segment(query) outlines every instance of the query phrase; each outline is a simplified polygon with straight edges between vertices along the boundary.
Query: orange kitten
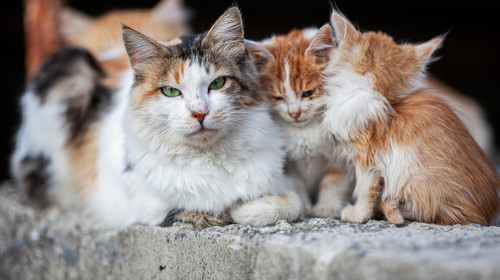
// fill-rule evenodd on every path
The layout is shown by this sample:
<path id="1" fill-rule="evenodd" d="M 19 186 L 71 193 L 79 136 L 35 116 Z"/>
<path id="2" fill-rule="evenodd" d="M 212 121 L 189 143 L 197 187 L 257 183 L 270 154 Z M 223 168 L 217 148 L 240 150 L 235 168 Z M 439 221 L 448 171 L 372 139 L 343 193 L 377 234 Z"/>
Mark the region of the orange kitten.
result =
<path id="1" fill-rule="evenodd" d="M 327 66 L 329 53 L 333 48 L 333 37 L 330 25 L 325 25 L 319 30 L 315 29 L 293 30 L 288 35 L 275 36 L 262 42 L 247 42 L 247 46 L 259 68 L 260 80 L 270 94 L 273 100 L 272 109 L 274 119 L 280 126 L 285 136 L 286 141 L 287 161 L 286 169 L 289 174 L 294 177 L 297 189 L 301 196 L 304 203 L 305 211 L 316 216 L 331 217 L 340 217 L 340 212 L 345 205 L 352 181 L 351 176 L 346 176 L 345 166 L 340 162 L 332 157 L 333 151 L 329 137 L 321 125 L 321 114 L 324 109 L 322 98 L 324 93 L 322 72 Z M 309 197 L 309 193 L 316 193 L 319 188 L 318 201 L 313 209 Z"/>
<path id="2" fill-rule="evenodd" d="M 331 21 L 338 46 L 332 53 L 326 74 L 327 108 L 324 118 L 325 126 L 335 138 L 334 144 L 355 167 L 357 180 L 354 193 L 357 198 L 355 205 L 349 205 L 341 212 L 342 221 L 365 222 L 372 218 L 375 210 L 380 207 L 390 223 L 401 224 L 406 219 L 448 225 L 474 223 L 489 226 L 500 204 L 497 192 L 500 182 L 499 174 L 447 103 L 435 96 L 428 94 L 428 90 L 417 87 L 427 63 L 435 49 L 439 47 L 444 38 L 437 38 L 419 45 L 397 44 L 387 34 L 370 32 L 360 33 L 350 22 L 334 10 Z"/>
<path id="3" fill-rule="evenodd" d="M 121 38 L 121 25 L 124 24 L 135 27 L 139 31 L 143 32 L 152 38 L 161 41 L 166 41 L 190 33 L 186 23 L 188 16 L 188 12 L 184 8 L 181 0 L 163 0 L 150 10 L 133 9 L 131 10 L 115 10 L 95 18 L 78 11 L 71 8 L 65 8 L 61 11 L 60 20 L 60 31 L 65 42 L 70 45 L 83 47 L 91 52 L 91 53 L 102 65 L 104 69 L 110 76 L 106 81 L 107 85 L 115 87 L 121 78 L 123 71 L 129 69 L 129 62 Z"/>

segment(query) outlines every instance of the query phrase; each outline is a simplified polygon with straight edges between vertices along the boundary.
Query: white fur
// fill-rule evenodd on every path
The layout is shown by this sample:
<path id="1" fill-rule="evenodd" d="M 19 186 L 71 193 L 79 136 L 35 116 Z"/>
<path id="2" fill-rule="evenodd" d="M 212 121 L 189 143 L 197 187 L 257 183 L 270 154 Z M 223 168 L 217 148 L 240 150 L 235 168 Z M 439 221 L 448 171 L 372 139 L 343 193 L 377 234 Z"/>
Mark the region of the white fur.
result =
<path id="1" fill-rule="evenodd" d="M 315 27 L 311 27 L 306 29 L 303 32 L 304 36 L 304 38 L 309 39 L 313 37 L 317 34 L 318 30 L 319 29 Z"/>
<path id="2" fill-rule="evenodd" d="M 374 187 L 377 183 L 380 176 L 378 171 L 373 168 L 364 168 L 356 165 L 356 185 L 354 191 L 354 196 L 357 200 L 355 205 L 349 205 L 342 210 L 341 217 L 342 221 L 362 223 L 366 222 L 372 218 L 374 209 L 373 208 L 375 202 L 371 201 L 370 195 L 370 188 Z"/>
<path id="3" fill-rule="evenodd" d="M 278 127 L 272 120 L 267 107 L 259 106 L 237 110 L 230 101 L 230 97 L 221 90 L 208 92 L 208 85 L 216 78 L 206 72 L 204 67 L 195 63 L 186 68 L 181 83 L 174 86 L 182 91 L 183 97 L 171 98 L 159 94 L 160 100 L 133 110 L 130 99 L 134 93 L 130 93 L 132 74 L 128 73 L 122 88 L 116 94 L 112 108 L 103 119 L 98 136 L 97 178 L 94 192 L 84 201 L 79 196 L 56 195 L 56 201 L 63 204 L 83 204 L 85 210 L 109 227 L 122 227 L 132 223 L 159 224 L 169 211 L 176 208 L 220 214 L 239 200 L 244 202 L 233 215 L 236 221 L 258 225 L 273 223 L 280 219 L 295 220 L 300 214 L 302 206 L 293 192 L 286 210 L 281 203 L 282 199 L 272 196 L 290 192 L 290 182 L 285 180 L 283 173 L 284 156 L 283 143 Z M 64 152 L 65 135 L 61 115 L 62 106 L 48 102 L 42 106 L 33 93 L 27 93 L 23 99 L 25 120 L 18 136 L 19 144 L 13 157 L 14 169 L 25 155 L 41 153 L 50 157 L 53 162 L 57 193 L 71 192 L 66 166 L 68 161 Z M 206 110 L 204 127 L 218 131 L 194 136 L 200 129 L 200 123 L 191 117 L 191 111 Z M 262 196 L 278 204 L 270 207 L 253 200 Z M 225 110 L 226 118 L 221 121 L 213 117 L 218 110 Z M 124 172 L 128 163 L 132 165 L 132 171 Z M 247 213 L 245 209 L 256 211 Z M 274 212 L 273 207 L 281 210 Z M 47 128 L 56 130 L 51 132 Z"/>
<path id="4" fill-rule="evenodd" d="M 364 128 L 371 120 L 375 121 L 386 116 L 392 110 L 385 98 L 373 90 L 368 80 L 361 76 L 345 68 L 336 67 L 332 69 L 328 67 L 325 72 L 327 76 L 325 88 L 326 91 L 325 98 L 326 109 L 324 113 L 323 126 L 336 139 L 335 144 L 336 151 L 340 158 L 350 165 L 355 154 L 355 150 L 350 141 L 352 134 Z M 354 196 L 357 200 L 355 205 L 349 205 L 342 210 L 341 217 L 342 221 L 359 222 L 365 222 L 371 218 L 373 214 L 373 209 L 369 204 L 369 200 L 368 196 L 370 187 L 374 186 L 379 175 L 378 170 L 356 167 L 356 185 L 354 191 Z M 331 62 L 329 67 L 336 64 Z M 335 57 L 331 60 L 335 62 Z"/>
<path id="5" fill-rule="evenodd" d="M 193 63 L 185 69 L 181 83 L 170 85 L 182 91 L 182 96 L 170 98 L 162 96 L 161 101 L 156 101 L 148 107 L 146 111 L 136 111 L 128 110 L 125 114 L 125 140 L 126 160 L 134 164 L 134 171 L 130 175 L 136 181 L 142 181 L 144 185 L 163 201 L 164 211 L 175 208 L 220 213 L 240 199 L 244 201 L 250 200 L 266 194 L 278 194 L 287 189 L 283 181 L 282 169 L 284 153 L 281 148 L 283 143 L 279 135 L 279 130 L 270 118 L 267 107 L 259 107 L 236 110 L 231 105 L 227 95 L 222 90 L 207 92 L 208 86 L 216 77 L 205 72 L 203 66 Z M 205 128 L 217 129 L 216 135 L 207 135 L 214 138 L 202 145 L 198 142 L 203 136 L 191 135 L 198 132 L 200 128 L 199 122 L 191 117 L 191 112 L 201 110 L 208 112 L 203 123 Z M 166 112 L 164 116 L 145 127 L 141 118 L 154 114 L 158 116 L 158 112 Z M 228 117 L 224 120 L 218 122 L 213 116 L 220 110 L 225 110 Z M 161 126 L 160 121 L 164 125 L 161 129 L 165 136 L 159 135 L 157 131 L 150 131 L 151 127 Z"/>
<path id="6" fill-rule="evenodd" d="M 340 70 L 335 69 L 335 74 L 328 79 L 325 88 L 328 93 L 326 99 L 327 108 L 324 117 L 326 128 L 338 138 L 345 141 L 349 141 L 351 133 L 360 129 L 366 126 L 370 120 L 376 120 L 387 115 L 392 110 L 387 100 L 380 94 L 374 91 L 367 80 L 361 76 L 344 69 Z"/>
<path id="7" fill-rule="evenodd" d="M 284 134 L 286 140 L 287 166 L 288 173 L 293 177 L 296 182 L 296 188 L 302 199 L 307 212 L 311 211 L 311 203 L 309 197 L 309 193 L 314 191 L 318 186 L 325 173 L 329 169 L 340 170 L 344 170 L 348 167 L 343 161 L 338 159 L 334 145 L 332 145 L 332 139 L 322 125 L 322 112 L 324 109 L 324 105 L 323 97 L 315 98 L 311 100 L 301 98 L 300 93 L 296 93 L 291 86 L 291 76 L 289 64 L 285 61 L 285 77 L 284 86 L 285 92 L 274 92 L 283 97 L 283 100 L 273 106 L 273 114 L 276 121 L 280 126 Z M 351 184 L 351 180 L 342 180 L 342 182 L 331 188 L 341 190 L 337 194 L 343 198 L 350 188 Z M 342 200 L 332 200 L 329 207 L 337 208 L 341 208 L 343 204 Z M 301 115 L 296 119 L 291 116 L 301 111 Z M 314 29 L 307 32 L 312 33 Z"/>
<path id="8" fill-rule="evenodd" d="M 16 148 L 11 159 L 11 170 L 15 180 L 21 183 L 22 167 L 22 160 L 27 156 L 43 156 L 48 157 L 49 155 L 53 158 L 48 171 L 53 174 L 51 181 L 51 188 L 48 190 L 50 194 L 57 196 L 61 201 L 74 200 L 75 194 L 63 186 L 69 182 L 67 175 L 67 156 L 63 151 L 63 147 L 66 141 L 64 131 L 65 130 L 64 123 L 61 117 L 64 112 L 64 107 L 57 103 L 51 103 L 46 105 L 42 105 L 40 98 L 29 90 L 21 99 L 21 103 L 23 110 L 23 120 L 25 120 L 22 124 L 16 138 Z M 63 203 L 62 205 L 66 206 L 69 204 Z"/>
<path id="9" fill-rule="evenodd" d="M 233 208 L 230 214 L 234 221 L 241 224 L 247 224 L 257 226 L 262 226 L 272 224 L 279 220 L 294 221 L 301 213 L 302 204 L 299 196 L 295 193 L 291 192 L 286 194 L 260 197 L 242 205 L 242 206 Z"/>

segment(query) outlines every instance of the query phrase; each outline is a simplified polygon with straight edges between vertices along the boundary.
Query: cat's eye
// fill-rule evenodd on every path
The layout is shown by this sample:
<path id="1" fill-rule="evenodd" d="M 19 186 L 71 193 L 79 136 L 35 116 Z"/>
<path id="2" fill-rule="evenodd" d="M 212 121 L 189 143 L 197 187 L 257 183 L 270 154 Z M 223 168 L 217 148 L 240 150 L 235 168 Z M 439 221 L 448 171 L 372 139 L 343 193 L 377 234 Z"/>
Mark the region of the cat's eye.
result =
<path id="1" fill-rule="evenodd" d="M 170 97 L 175 97 L 180 95 L 181 93 L 181 91 L 175 88 L 169 87 L 164 87 L 160 89 L 162 90 L 161 91 L 165 96 Z"/>
<path id="2" fill-rule="evenodd" d="M 209 84 L 209 89 L 212 90 L 217 90 L 223 87 L 226 81 L 226 78 L 224 77 L 220 77 L 211 82 L 210 86 Z"/>
<path id="3" fill-rule="evenodd" d="M 273 96 L 271 97 L 275 100 L 283 100 L 285 99 L 281 96 Z"/>
<path id="4" fill-rule="evenodd" d="M 302 98 L 303 96 L 304 98 L 312 96 L 314 94 L 314 90 L 309 90 L 311 91 L 307 91 L 302 94 Z"/>

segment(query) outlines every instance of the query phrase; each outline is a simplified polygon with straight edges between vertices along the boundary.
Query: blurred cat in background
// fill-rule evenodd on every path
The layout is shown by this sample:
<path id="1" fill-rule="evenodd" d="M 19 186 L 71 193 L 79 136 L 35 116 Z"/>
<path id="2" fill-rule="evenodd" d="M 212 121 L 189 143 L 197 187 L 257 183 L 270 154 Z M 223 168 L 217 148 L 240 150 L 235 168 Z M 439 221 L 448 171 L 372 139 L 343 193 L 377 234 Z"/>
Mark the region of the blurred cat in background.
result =
<path id="1" fill-rule="evenodd" d="M 185 9 L 182 0 L 162 0 L 150 10 L 135 9 L 123 10 L 114 10 L 97 17 L 93 17 L 69 7 L 63 8 L 60 13 L 59 20 L 60 32 L 64 43 L 69 46 L 78 46 L 87 49 L 97 60 L 102 66 L 108 76 L 104 81 L 105 84 L 113 88 L 117 86 L 124 71 L 130 67 L 129 63 L 121 37 L 121 24 L 132 26 L 136 29 L 159 41 L 166 41 L 190 33 L 190 29 L 187 24 L 190 14 L 189 10 Z"/>

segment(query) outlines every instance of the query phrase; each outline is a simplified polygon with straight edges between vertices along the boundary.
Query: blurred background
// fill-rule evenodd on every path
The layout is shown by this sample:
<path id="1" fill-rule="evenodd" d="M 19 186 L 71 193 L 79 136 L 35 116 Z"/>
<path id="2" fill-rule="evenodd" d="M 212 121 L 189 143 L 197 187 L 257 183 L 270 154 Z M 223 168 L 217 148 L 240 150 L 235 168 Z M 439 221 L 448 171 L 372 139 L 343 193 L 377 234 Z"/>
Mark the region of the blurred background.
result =
<path id="1" fill-rule="evenodd" d="M 384 1 L 338 0 L 334 2 L 345 15 L 364 30 L 382 30 L 396 38 L 400 42 L 420 42 L 450 31 L 443 47 L 437 54 L 442 58 L 430 66 L 430 72 L 449 85 L 478 101 L 482 105 L 495 132 L 496 146 L 500 145 L 500 93 L 498 88 L 500 55 L 500 36 L 497 24 L 498 15 L 494 5 L 495 1 L 478 0 L 474 1 L 398 1 L 394 0 Z M 193 11 L 190 23 L 192 30 L 197 33 L 208 30 L 211 25 L 224 10 L 234 3 L 238 4 L 243 14 L 246 38 L 257 40 L 268 37 L 273 34 L 286 33 L 293 28 L 300 28 L 323 25 L 328 21 L 331 8 L 330 1 L 302 0 L 298 1 L 280 0 L 199 1 L 185 0 L 185 6 Z M 14 143 L 13 136 L 20 122 L 18 100 L 25 86 L 23 11 L 22 1 L 11 1 L 10 4 L 3 4 L 0 13 L 2 63 L 0 63 L 3 97 L 0 103 L 0 181 L 8 178 L 8 159 Z M 66 0 L 69 5 L 90 15 L 98 15 L 117 8 L 149 8 L 156 4 L 157 0 L 79 0 Z"/>

